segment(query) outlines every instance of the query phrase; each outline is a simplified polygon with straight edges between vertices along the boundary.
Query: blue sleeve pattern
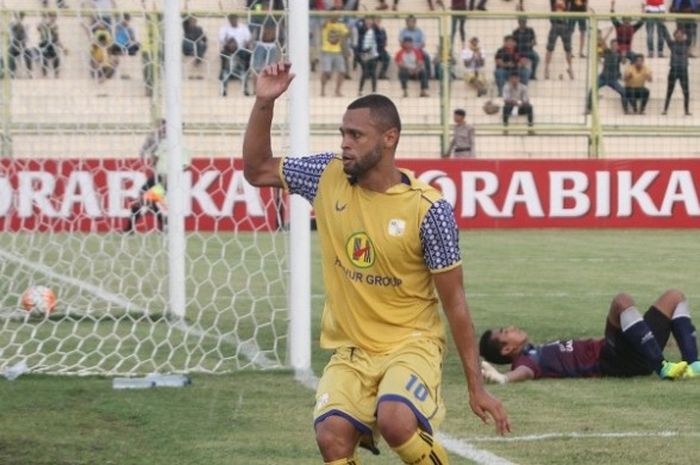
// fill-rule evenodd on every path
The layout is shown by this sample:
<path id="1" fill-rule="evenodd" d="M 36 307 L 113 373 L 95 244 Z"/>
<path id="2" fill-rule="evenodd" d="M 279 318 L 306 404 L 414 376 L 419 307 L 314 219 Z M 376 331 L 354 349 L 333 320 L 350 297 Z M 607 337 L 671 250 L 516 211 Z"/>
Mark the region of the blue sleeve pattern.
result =
<path id="1" fill-rule="evenodd" d="M 315 198 L 321 176 L 329 163 L 336 155 L 332 153 L 323 153 L 320 154 L 302 157 L 285 157 L 283 160 L 282 173 L 290 193 L 300 195 L 312 203 Z"/>
<path id="2" fill-rule="evenodd" d="M 459 248 L 459 241 L 458 230 L 452 207 L 446 200 L 441 199 L 431 205 L 424 218 L 420 228 L 420 235 L 425 263 L 431 271 L 439 271 L 452 266 L 461 261 L 461 254 Z"/>

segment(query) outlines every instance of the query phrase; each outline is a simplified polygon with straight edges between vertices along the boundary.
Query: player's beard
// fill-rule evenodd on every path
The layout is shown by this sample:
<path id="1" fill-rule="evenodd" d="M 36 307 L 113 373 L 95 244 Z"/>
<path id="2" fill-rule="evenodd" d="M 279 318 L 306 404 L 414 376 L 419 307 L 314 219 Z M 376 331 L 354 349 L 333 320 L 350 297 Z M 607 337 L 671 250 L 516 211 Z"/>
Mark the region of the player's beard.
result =
<path id="1" fill-rule="evenodd" d="M 345 173 L 352 179 L 357 180 L 360 178 L 366 173 L 375 167 L 381 161 L 382 155 L 380 144 L 377 144 L 373 149 L 360 156 L 356 157 L 353 162 L 343 167 Z"/>

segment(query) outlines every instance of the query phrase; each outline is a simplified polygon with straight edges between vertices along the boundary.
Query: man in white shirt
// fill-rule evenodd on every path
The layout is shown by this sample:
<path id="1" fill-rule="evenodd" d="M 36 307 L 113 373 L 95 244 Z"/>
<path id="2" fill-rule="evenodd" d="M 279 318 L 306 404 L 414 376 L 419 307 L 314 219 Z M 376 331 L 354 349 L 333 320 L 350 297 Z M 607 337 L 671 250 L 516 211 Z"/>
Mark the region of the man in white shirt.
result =
<path id="1" fill-rule="evenodd" d="M 251 62 L 253 40 L 251 32 L 247 24 L 239 23 L 239 15 L 231 14 L 227 16 L 228 23 L 220 28 L 218 38 L 220 48 L 221 66 L 219 77 L 222 84 L 222 95 L 226 97 L 227 91 L 227 85 L 229 81 L 236 79 L 243 81 L 244 91 L 247 96 L 247 91 L 246 87 L 248 74 Z"/>
<path id="2" fill-rule="evenodd" d="M 233 38 L 236 42 L 240 50 L 241 48 L 251 50 L 252 46 L 252 35 L 247 25 L 239 23 L 239 17 L 233 13 L 227 16 L 228 23 L 220 28 L 218 37 L 221 48 L 229 39 Z"/>
<path id="3" fill-rule="evenodd" d="M 508 126 L 511 114 L 523 115 L 527 115 L 528 126 L 532 126 L 534 118 L 533 108 L 529 100 L 528 90 L 526 86 L 520 82 L 520 76 L 516 71 L 510 74 L 508 81 L 504 86 L 503 91 L 504 104 L 503 111 L 503 122 L 504 126 Z"/>
<path id="4" fill-rule="evenodd" d="M 474 87 L 477 91 L 477 96 L 480 97 L 487 93 L 487 79 L 483 70 L 485 63 L 486 55 L 486 51 L 480 47 L 479 40 L 477 37 L 472 37 L 467 47 L 462 50 L 461 57 L 466 70 L 464 76 L 465 83 Z"/>

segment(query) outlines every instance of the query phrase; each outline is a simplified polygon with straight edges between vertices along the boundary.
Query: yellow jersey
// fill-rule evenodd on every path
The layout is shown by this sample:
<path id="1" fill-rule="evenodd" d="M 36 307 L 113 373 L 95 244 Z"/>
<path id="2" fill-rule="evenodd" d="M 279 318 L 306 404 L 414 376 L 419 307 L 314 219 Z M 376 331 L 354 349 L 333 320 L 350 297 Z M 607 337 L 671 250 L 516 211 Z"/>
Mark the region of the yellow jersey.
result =
<path id="1" fill-rule="evenodd" d="M 349 29 L 343 22 L 331 22 L 329 21 L 323 26 L 322 31 L 321 51 L 328 53 L 342 53 L 342 43 L 349 34 Z"/>
<path id="2" fill-rule="evenodd" d="M 633 65 L 627 67 L 625 74 L 625 86 L 631 88 L 640 88 L 645 87 L 647 80 L 651 76 L 651 72 L 648 67 L 644 66 L 640 69 Z"/>
<path id="3" fill-rule="evenodd" d="M 414 178 L 410 173 L 402 171 L 403 182 L 382 193 L 366 190 L 351 182 L 344 172 L 341 159 L 330 153 L 313 156 L 296 158 L 288 157 L 281 162 L 281 176 L 288 191 L 302 195 L 314 205 L 322 253 L 323 276 L 326 292 L 321 331 L 321 347 L 332 349 L 345 346 L 356 347 L 375 353 L 389 353 L 415 338 L 429 338 L 444 343 L 444 333 L 438 310 L 438 302 L 431 274 L 449 270 L 461 265 L 457 228 L 452 208 L 434 188 Z"/>

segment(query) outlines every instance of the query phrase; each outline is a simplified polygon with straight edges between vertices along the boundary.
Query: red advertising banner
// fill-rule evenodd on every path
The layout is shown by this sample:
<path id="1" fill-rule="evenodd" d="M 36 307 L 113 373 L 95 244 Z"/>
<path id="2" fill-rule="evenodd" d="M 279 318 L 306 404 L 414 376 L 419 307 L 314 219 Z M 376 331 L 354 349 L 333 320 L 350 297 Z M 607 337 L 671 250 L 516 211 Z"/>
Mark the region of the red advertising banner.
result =
<path id="1" fill-rule="evenodd" d="M 138 160 L 110 159 L 68 160 L 18 160 L 0 159 L 0 231 L 94 231 L 103 232 L 122 228 L 143 195 L 142 187 L 152 173 L 150 168 Z M 184 173 L 186 229 L 200 231 L 269 230 L 278 228 L 278 215 L 282 199 L 281 193 L 269 188 L 258 189 L 245 182 L 241 159 L 195 159 Z M 155 226 L 154 215 L 144 208 L 142 218 L 136 222 L 136 230 L 150 229 Z"/>
<path id="2" fill-rule="evenodd" d="M 649 160 L 400 160 L 399 165 L 415 172 L 417 177 L 438 188 L 454 207 L 459 226 L 464 229 L 485 228 L 700 228 L 700 202 L 698 196 L 700 181 L 700 160 L 674 159 Z M 4 160 L 0 161 L 0 231 L 107 231 L 121 228 L 142 194 L 141 188 L 150 173 L 148 168 L 136 160 L 101 159 L 85 160 Z M 274 189 L 255 189 L 244 180 L 240 159 L 195 159 L 185 173 L 186 229 L 200 231 L 269 230 L 278 228 L 282 198 Z M 146 214 L 138 229 L 154 227 L 152 215 Z"/>
<path id="3" fill-rule="evenodd" d="M 698 197 L 700 182 L 700 160 L 686 159 L 657 159 L 651 160 L 451 160 L 408 162 L 402 165 L 413 170 L 419 178 L 438 188 L 454 207 L 460 228 L 691 228 L 700 227 L 700 204 Z"/>

